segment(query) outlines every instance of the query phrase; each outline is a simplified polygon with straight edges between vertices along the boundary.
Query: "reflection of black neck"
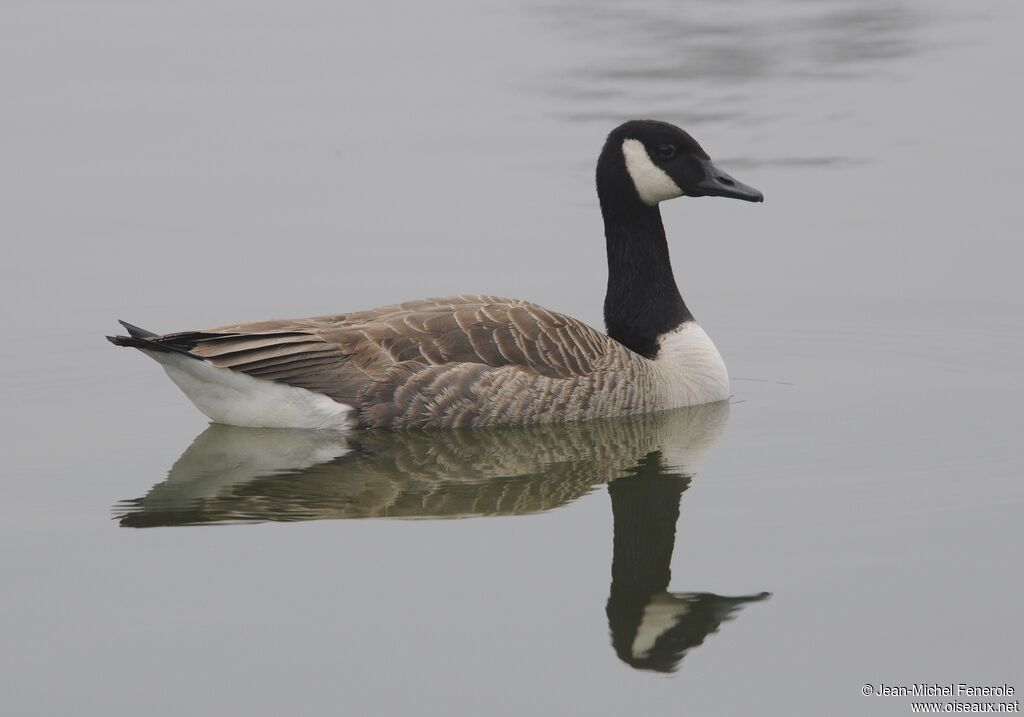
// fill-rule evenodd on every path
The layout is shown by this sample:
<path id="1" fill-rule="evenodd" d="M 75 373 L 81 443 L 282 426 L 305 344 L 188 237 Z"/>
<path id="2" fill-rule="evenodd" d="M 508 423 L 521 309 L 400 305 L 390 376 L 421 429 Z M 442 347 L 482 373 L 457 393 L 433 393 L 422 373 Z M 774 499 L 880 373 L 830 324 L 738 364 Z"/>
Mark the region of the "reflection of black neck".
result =
<path id="1" fill-rule="evenodd" d="M 614 648 L 620 659 L 635 667 L 668 671 L 674 668 L 675 659 L 663 666 L 656 660 L 638 660 L 631 650 L 646 607 L 654 595 L 667 591 L 671 576 L 670 565 L 673 552 L 680 499 L 691 478 L 664 470 L 660 451 L 649 454 L 636 465 L 634 475 L 618 479 L 609 484 L 614 524 L 612 579 L 606 610 Z"/>
<path id="2" fill-rule="evenodd" d="M 659 208 L 645 205 L 640 200 L 620 159 L 614 167 L 598 169 L 598 190 L 605 227 L 608 268 L 608 281 L 604 307 L 605 321 L 608 335 L 634 351 L 649 358 L 656 356 L 658 337 L 692 318 L 677 287 L 670 262 L 667 240 Z"/>
<path id="3" fill-rule="evenodd" d="M 644 602 L 651 594 L 667 590 L 671 575 L 670 565 L 674 547 L 676 525 L 679 515 L 679 505 L 682 492 L 688 487 L 691 478 L 678 474 L 660 474 L 659 469 L 661 462 L 660 452 L 653 452 L 642 459 L 635 469 L 636 475 L 619 479 L 609 484 L 614 524 L 612 576 L 612 591 L 620 590 L 644 595 Z"/>

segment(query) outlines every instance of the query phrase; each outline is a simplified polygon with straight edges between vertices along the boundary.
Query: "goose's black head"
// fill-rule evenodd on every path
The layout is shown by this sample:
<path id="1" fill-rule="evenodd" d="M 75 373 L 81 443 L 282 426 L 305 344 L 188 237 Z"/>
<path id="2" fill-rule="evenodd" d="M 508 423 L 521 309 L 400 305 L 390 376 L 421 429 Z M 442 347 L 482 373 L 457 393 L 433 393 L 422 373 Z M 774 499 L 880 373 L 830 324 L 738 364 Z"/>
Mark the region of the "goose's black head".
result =
<path id="1" fill-rule="evenodd" d="M 598 161 L 597 172 L 598 191 L 603 208 L 618 204 L 653 207 L 665 200 L 681 196 L 720 196 L 754 202 L 764 201 L 761 192 L 736 180 L 716 167 L 702 147 L 685 131 L 668 123 L 651 120 L 634 120 L 622 124 L 610 133 Z"/>

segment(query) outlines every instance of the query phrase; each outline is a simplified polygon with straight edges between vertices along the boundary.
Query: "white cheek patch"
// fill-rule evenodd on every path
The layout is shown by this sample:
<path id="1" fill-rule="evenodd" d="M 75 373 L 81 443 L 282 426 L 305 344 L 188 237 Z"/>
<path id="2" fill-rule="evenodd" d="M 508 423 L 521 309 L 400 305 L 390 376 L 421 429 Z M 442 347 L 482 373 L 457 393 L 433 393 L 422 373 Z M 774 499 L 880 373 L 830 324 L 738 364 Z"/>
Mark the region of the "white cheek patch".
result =
<path id="1" fill-rule="evenodd" d="M 669 175 L 663 170 L 654 164 L 642 143 L 635 139 L 626 139 L 623 143 L 622 148 L 627 170 L 638 192 L 641 201 L 652 207 L 662 201 L 682 196 L 684 193 Z"/>

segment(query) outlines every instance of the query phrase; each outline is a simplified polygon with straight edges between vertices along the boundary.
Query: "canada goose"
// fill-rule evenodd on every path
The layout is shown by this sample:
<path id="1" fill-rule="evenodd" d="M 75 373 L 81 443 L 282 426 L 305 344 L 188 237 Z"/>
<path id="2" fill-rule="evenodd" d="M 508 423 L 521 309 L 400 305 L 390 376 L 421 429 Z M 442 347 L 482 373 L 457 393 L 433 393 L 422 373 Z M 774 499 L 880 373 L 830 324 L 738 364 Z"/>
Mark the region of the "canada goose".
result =
<path id="1" fill-rule="evenodd" d="M 729 377 L 718 351 L 685 305 L 673 276 L 659 202 L 681 196 L 721 196 L 760 203 L 763 194 L 720 171 L 692 136 L 671 124 L 649 120 L 628 121 L 611 132 L 597 161 L 596 184 L 605 227 L 609 277 L 604 305 L 607 335 L 567 316 L 525 301 L 488 296 L 458 296 L 420 300 L 365 311 L 306 319 L 265 321 L 160 336 L 122 322 L 130 335 L 107 338 L 116 345 L 138 348 L 159 362 L 197 408 L 215 422 L 252 427 L 333 428 L 495 426 L 631 415 L 723 400 L 729 396 Z"/>

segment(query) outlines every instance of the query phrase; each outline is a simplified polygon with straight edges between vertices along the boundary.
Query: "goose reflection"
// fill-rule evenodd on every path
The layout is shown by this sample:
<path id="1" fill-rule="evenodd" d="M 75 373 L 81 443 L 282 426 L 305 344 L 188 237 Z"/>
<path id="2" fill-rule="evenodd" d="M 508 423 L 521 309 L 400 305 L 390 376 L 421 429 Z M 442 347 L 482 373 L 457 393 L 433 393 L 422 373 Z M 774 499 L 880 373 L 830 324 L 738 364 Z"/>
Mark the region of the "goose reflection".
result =
<path id="1" fill-rule="evenodd" d="M 671 576 L 670 567 L 682 493 L 689 487 L 691 475 L 669 466 L 660 451 L 654 451 L 641 459 L 628 475 L 609 484 L 614 521 L 612 580 L 607 610 L 613 645 L 619 658 L 634 668 L 672 673 L 688 650 L 699 645 L 746 603 L 766 599 L 769 594 L 765 592 L 746 596 L 727 597 L 709 593 L 671 593 L 667 591 Z"/>
<path id="2" fill-rule="evenodd" d="M 729 405 L 724 402 L 639 417 L 560 425 L 534 425 L 521 428 L 359 432 L 348 434 L 211 425 L 198 436 L 172 467 L 166 479 L 140 498 L 119 503 L 115 510 L 122 527 L 142 527 L 384 517 L 399 518 L 452 518 L 532 514 L 563 506 L 606 483 L 612 502 L 614 529 L 611 589 L 606 610 L 614 648 L 620 659 L 635 668 L 671 673 L 689 649 L 699 645 L 746 603 L 767 598 L 767 593 L 729 598 L 709 593 L 670 593 L 668 589 L 680 500 L 704 457 L 726 427 Z"/>

